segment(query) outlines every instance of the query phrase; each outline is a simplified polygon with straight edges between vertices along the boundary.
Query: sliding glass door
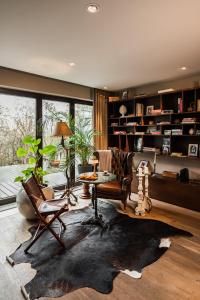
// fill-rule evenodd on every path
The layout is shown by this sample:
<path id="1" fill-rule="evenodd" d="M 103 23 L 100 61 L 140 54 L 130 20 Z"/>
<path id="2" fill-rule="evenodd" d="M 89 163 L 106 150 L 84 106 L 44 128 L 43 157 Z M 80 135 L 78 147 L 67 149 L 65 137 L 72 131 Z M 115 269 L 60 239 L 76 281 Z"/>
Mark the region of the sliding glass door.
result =
<path id="1" fill-rule="evenodd" d="M 79 128 L 84 134 L 87 134 L 93 127 L 93 106 L 91 105 L 82 104 L 78 103 L 80 104 L 75 104 L 75 126 Z M 76 154 L 75 156 L 75 175 L 79 174 L 78 173 L 78 164 L 80 163 L 80 159 Z"/>

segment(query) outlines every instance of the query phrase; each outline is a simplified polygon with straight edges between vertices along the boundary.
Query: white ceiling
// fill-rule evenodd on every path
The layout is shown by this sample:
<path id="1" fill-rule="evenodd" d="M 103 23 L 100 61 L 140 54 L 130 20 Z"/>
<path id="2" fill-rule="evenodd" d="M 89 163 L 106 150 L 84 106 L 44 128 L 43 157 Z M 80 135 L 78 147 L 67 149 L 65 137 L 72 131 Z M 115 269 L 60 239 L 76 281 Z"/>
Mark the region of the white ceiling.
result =
<path id="1" fill-rule="evenodd" d="M 100 12 L 94 15 L 86 13 L 86 5 L 91 1 L 76 0 L 0 0 L 0 65 L 6 67 L 98 88 L 106 86 L 111 90 L 124 88 L 179 77 L 200 71 L 200 0 L 93 0 L 100 5 Z M 187 66 L 188 70 L 182 71 L 178 68 L 182 66 Z M 74 67 L 69 67 L 68 62 L 76 62 Z"/>

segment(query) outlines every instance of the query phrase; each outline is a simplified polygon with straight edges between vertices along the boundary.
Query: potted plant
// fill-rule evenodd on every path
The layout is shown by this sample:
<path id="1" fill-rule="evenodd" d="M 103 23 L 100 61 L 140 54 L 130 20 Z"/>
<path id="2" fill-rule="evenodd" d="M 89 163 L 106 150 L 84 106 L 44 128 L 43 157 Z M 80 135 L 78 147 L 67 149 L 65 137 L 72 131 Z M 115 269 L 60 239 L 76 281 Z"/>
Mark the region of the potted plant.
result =
<path id="1" fill-rule="evenodd" d="M 69 138 L 74 142 L 75 153 L 80 163 L 78 165 L 78 171 L 80 175 L 80 173 L 89 172 L 93 170 L 93 166 L 89 163 L 89 159 L 93 154 L 94 150 L 93 141 L 94 137 L 98 134 L 92 127 L 91 129 L 90 122 L 92 122 L 88 119 L 82 119 L 80 118 L 78 123 L 74 128 L 74 135 Z"/>
<path id="2" fill-rule="evenodd" d="M 15 178 L 15 182 L 20 182 L 29 178 L 33 172 L 37 179 L 40 184 L 44 184 L 43 176 L 47 174 L 47 171 L 43 170 L 40 163 L 42 157 L 46 158 L 47 157 L 56 151 L 56 146 L 50 144 L 44 147 L 43 149 L 39 148 L 40 142 L 41 144 L 41 139 L 36 139 L 31 136 L 25 136 L 22 141 L 25 147 L 19 147 L 17 150 L 17 156 L 21 159 L 25 159 L 29 166 L 22 171 L 22 175 Z M 35 219 L 35 214 L 33 208 L 29 199 L 24 189 L 20 189 L 16 197 L 16 200 L 19 211 L 28 219 Z"/>

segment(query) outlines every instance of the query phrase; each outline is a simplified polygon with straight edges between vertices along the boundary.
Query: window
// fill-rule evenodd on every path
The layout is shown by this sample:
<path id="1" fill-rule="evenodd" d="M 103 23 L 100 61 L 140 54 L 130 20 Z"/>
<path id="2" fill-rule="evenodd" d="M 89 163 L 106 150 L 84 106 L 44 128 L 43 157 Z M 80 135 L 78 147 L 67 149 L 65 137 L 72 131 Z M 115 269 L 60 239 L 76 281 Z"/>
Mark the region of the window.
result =
<path id="1" fill-rule="evenodd" d="M 35 99 L 24 97 L 2 94 L 0 94 L 0 166 L 4 166 L 20 164 L 27 164 L 26 160 L 23 161 L 17 158 L 16 152 L 17 148 L 22 145 L 22 138 L 27 135 L 31 135 L 35 136 L 36 132 L 35 120 L 36 118 Z"/>

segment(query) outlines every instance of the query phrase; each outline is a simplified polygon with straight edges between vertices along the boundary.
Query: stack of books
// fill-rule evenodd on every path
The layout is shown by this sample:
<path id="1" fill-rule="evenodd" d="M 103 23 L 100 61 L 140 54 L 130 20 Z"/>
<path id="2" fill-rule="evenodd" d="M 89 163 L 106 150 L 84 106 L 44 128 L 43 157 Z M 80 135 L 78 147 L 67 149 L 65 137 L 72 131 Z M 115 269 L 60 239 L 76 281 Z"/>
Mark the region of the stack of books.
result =
<path id="1" fill-rule="evenodd" d="M 130 126 L 137 126 L 139 124 L 136 122 L 129 122 L 125 125 Z"/>
<path id="2" fill-rule="evenodd" d="M 112 128 L 113 127 L 117 127 L 118 125 L 118 123 L 113 123 L 115 122 L 111 123 Z"/>
<path id="3" fill-rule="evenodd" d="M 183 134 L 183 130 L 181 129 L 172 129 L 171 132 L 172 135 L 182 135 Z"/>
<path id="4" fill-rule="evenodd" d="M 144 135 L 146 133 L 144 132 L 135 132 L 135 135 Z"/>
<path id="5" fill-rule="evenodd" d="M 190 123 L 194 124 L 196 122 L 196 118 L 183 118 L 182 122 L 180 123 L 185 124 L 192 124 Z"/>
<path id="6" fill-rule="evenodd" d="M 151 115 L 160 115 L 161 113 L 161 109 L 155 109 L 151 110 Z"/>

